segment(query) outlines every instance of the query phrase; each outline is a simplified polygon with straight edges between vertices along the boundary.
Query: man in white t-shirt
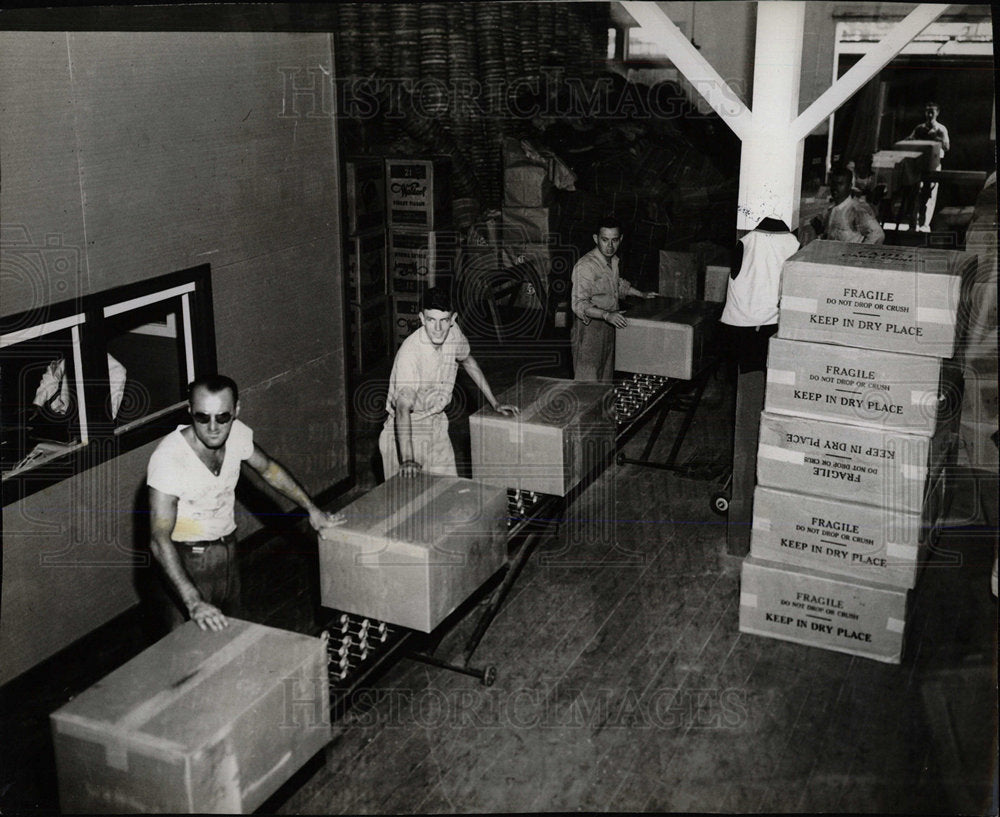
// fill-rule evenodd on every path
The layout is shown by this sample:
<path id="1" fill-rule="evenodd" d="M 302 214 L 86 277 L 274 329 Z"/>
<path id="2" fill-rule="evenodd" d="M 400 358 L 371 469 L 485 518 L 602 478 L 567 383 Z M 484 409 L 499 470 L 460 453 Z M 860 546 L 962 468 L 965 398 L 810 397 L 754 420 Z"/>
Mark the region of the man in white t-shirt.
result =
<path id="1" fill-rule="evenodd" d="M 469 341 L 455 321 L 456 316 L 448 290 L 443 287 L 432 287 L 423 292 L 420 313 L 421 327 L 404 340 L 396 355 L 390 375 L 386 407 L 388 417 L 379 438 L 385 480 L 398 473 L 410 478 L 421 472 L 457 476 L 454 452 L 448 433 L 449 425 L 445 410 L 451 399 L 459 363 L 477 385 L 495 410 L 506 415 L 519 413 L 518 407 L 498 403 L 480 367 L 472 355 Z"/>
<path id="2" fill-rule="evenodd" d="M 215 375 L 194 380 L 187 392 L 192 425 L 180 426 L 161 441 L 150 458 L 147 470 L 151 523 L 151 551 L 162 569 L 171 600 L 162 599 L 165 614 L 172 629 L 185 621 L 183 611 L 203 629 L 220 630 L 229 625 L 226 615 L 238 612 L 240 589 L 235 553 L 235 488 L 244 462 L 256 471 L 274 489 L 308 510 L 311 527 L 317 530 L 344 522 L 341 514 L 329 514 L 319 509 L 290 473 L 254 443 L 252 430 L 237 419 L 240 409 L 237 384 L 227 376 Z"/>
<path id="3" fill-rule="evenodd" d="M 826 239 L 855 243 L 882 244 L 885 238 L 885 234 L 874 212 L 868 202 L 852 197 L 853 172 L 845 167 L 834 167 L 830 173 L 830 187 L 832 204 L 822 217 L 818 216 L 813 219 L 812 226 L 819 236 Z"/>

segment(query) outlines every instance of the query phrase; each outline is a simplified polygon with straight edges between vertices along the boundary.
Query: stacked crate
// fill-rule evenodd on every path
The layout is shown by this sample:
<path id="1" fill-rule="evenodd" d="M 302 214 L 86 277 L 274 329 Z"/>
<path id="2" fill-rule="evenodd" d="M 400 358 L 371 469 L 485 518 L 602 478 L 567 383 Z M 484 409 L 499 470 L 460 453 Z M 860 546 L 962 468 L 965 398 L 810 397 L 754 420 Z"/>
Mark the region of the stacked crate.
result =
<path id="1" fill-rule="evenodd" d="M 742 566 L 740 630 L 896 663 L 901 660 L 909 593 L 926 558 L 927 539 L 943 504 L 943 467 L 954 452 L 961 394 L 961 374 L 951 358 L 956 349 L 961 284 L 974 267 L 975 257 L 952 251 L 814 241 L 784 263 L 778 335 L 770 343 L 764 413 L 761 422 L 750 554 Z"/>
<path id="2" fill-rule="evenodd" d="M 350 357 L 356 370 L 362 372 L 388 355 L 388 304 L 386 282 L 385 191 L 384 167 L 382 158 L 363 157 L 346 161 L 345 171 L 347 210 L 347 231 L 345 264 L 348 295 Z"/>
<path id="3" fill-rule="evenodd" d="M 387 195 L 389 292 L 392 302 L 390 321 L 394 349 L 419 326 L 419 306 L 420 292 L 424 287 L 450 283 L 457 255 L 458 235 L 451 227 L 450 160 L 446 157 L 423 158 L 388 158 L 384 164 Z"/>

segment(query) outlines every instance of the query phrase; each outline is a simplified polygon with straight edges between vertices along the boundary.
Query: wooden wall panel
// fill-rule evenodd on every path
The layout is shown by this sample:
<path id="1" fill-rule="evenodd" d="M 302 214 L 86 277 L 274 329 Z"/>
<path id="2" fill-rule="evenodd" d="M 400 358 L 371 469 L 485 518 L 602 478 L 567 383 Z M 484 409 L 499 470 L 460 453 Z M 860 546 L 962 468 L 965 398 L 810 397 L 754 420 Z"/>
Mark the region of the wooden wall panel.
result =
<path id="1" fill-rule="evenodd" d="M 0 159 L 3 173 L 0 182 L 0 223 L 2 227 L 2 247 L 0 253 L 3 291 L 0 300 L 0 314 L 9 315 L 75 297 L 86 291 L 85 237 L 77 159 L 67 37 L 65 33 L 0 32 L 0 52 L 3 66 L 0 75 Z"/>
<path id="2" fill-rule="evenodd" d="M 328 34 L 83 32 L 70 33 L 0 33 L 0 205 L 5 231 L 8 223 L 30 225 L 32 233 L 61 235 L 80 252 L 79 292 L 98 291 L 204 262 L 211 262 L 219 363 L 240 381 L 247 417 L 271 454 L 288 464 L 313 494 L 324 490 L 348 476 L 336 128 L 330 117 L 282 116 L 287 70 L 300 72 L 299 84 L 309 81 L 307 68 L 329 78 L 332 62 Z M 4 509 L 3 590 L 0 617 L 0 684 L 136 603 L 134 568 L 120 563 L 118 545 L 144 538 L 143 493 L 149 446 L 88 471 Z M 43 294 L 19 295 L 4 267 L 4 314 L 75 295 L 54 295 L 57 278 L 42 275 Z M 68 545 L 77 561 L 41 564 L 39 557 Z M 241 536 L 260 526 L 247 508 L 240 512 Z M 299 110 L 323 108 L 299 96 Z"/>

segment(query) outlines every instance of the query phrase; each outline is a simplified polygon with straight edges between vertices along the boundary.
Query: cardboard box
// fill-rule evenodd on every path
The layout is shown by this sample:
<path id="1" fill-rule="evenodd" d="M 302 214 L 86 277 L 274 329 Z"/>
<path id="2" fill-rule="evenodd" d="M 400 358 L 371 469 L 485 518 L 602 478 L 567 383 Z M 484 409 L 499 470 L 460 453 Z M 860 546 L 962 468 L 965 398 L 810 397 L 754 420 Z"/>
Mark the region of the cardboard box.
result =
<path id="1" fill-rule="evenodd" d="M 955 364 L 938 358 L 869 350 L 862 352 L 854 348 L 776 338 L 769 343 L 765 407 L 768 411 L 931 436 L 941 424 L 955 421 L 960 408 L 961 372 Z"/>
<path id="2" fill-rule="evenodd" d="M 350 305 L 350 325 L 351 357 L 357 372 L 363 372 L 386 357 L 389 352 L 389 334 L 388 327 L 389 319 L 388 298 L 382 297 L 363 306 Z"/>
<path id="3" fill-rule="evenodd" d="M 629 325 L 617 331 L 615 350 L 615 369 L 624 372 L 651 374 L 680 379 L 689 380 L 699 372 L 706 357 L 722 307 L 717 303 L 658 297 L 631 302 L 625 312 Z"/>
<path id="4" fill-rule="evenodd" d="M 923 154 L 918 166 L 921 174 L 926 174 L 940 168 L 943 154 L 943 144 L 935 140 L 914 140 L 904 139 L 894 143 L 893 150 L 902 151 L 916 151 Z"/>
<path id="5" fill-rule="evenodd" d="M 504 417 L 487 405 L 469 417 L 473 478 L 487 482 L 564 497 L 589 473 L 614 452 L 616 427 L 613 404 L 614 390 L 611 384 L 579 382 L 547 377 L 529 376 L 497 397 L 499 403 L 519 406 L 520 415 Z"/>
<path id="6" fill-rule="evenodd" d="M 330 740 L 329 694 L 326 647 L 323 640 L 230 618 L 230 626 L 220 632 L 202 632 L 194 622 L 186 623 L 50 715 L 63 812 L 249 813 L 258 807 L 284 782 Z"/>
<path id="7" fill-rule="evenodd" d="M 346 271 L 349 299 L 360 305 L 387 293 L 386 275 L 386 248 L 385 233 L 379 229 L 359 235 L 346 238 L 347 254 Z"/>
<path id="8" fill-rule="evenodd" d="M 932 248 L 865 245 L 817 239 L 796 253 L 783 264 L 778 337 L 789 339 L 806 340 L 919 355 L 947 358 L 954 354 L 962 281 L 975 273 L 976 257 L 969 253 Z"/>
<path id="9" fill-rule="evenodd" d="M 551 202 L 554 188 L 549 178 L 547 168 L 543 166 L 527 164 L 504 168 L 504 199 L 503 203 L 505 207 L 526 208 L 546 207 Z"/>
<path id="10" fill-rule="evenodd" d="M 346 165 L 345 180 L 347 207 L 348 233 L 352 235 L 384 226 L 386 214 L 385 179 L 385 166 L 383 158 L 358 158 L 347 160 Z"/>
<path id="11" fill-rule="evenodd" d="M 425 159 L 386 159 L 385 163 L 388 209 L 388 223 L 391 228 L 408 228 L 424 230 L 436 230 L 448 225 L 450 221 L 451 194 L 450 183 L 451 163 L 447 156 Z"/>
<path id="12" fill-rule="evenodd" d="M 886 184 L 886 195 L 891 197 L 893 193 L 907 187 L 912 187 L 920 181 L 921 151 L 883 150 L 875 153 L 872 158 L 872 174 L 875 184 Z"/>
<path id="13" fill-rule="evenodd" d="M 420 232 L 393 229 L 389 231 L 388 274 L 394 293 L 413 291 L 405 283 L 402 290 L 397 288 L 402 281 L 416 281 L 419 288 L 436 285 L 455 273 L 457 267 L 458 235 L 452 231 L 436 231 Z"/>
<path id="14" fill-rule="evenodd" d="M 763 486 L 895 510 L 918 513 L 922 511 L 928 483 L 954 455 L 957 436 L 956 431 L 946 430 L 931 438 L 888 430 L 856 426 L 764 412 L 761 416 L 760 433 L 757 455 L 757 483 Z"/>
<path id="15" fill-rule="evenodd" d="M 659 286 L 657 291 L 661 295 L 690 300 L 698 298 L 698 262 L 695 253 L 659 250 Z"/>
<path id="16" fill-rule="evenodd" d="M 867 582 L 758 559 L 751 556 L 743 561 L 741 578 L 739 632 L 756 634 L 895 664 L 901 663 L 907 608 L 907 590 L 873 582 Z"/>
<path id="17" fill-rule="evenodd" d="M 730 268 L 726 266 L 716 265 L 707 265 L 705 273 L 705 296 L 704 300 L 710 302 L 725 303 L 728 293 L 728 283 L 730 279 Z"/>
<path id="18" fill-rule="evenodd" d="M 319 541 L 321 599 L 324 606 L 425 632 L 430 632 L 496 572 L 506 562 L 507 498 L 505 489 L 455 477 L 422 474 L 412 479 L 397 475 L 368 492 L 343 509 L 346 523 L 322 531 Z"/>
<path id="19" fill-rule="evenodd" d="M 550 219 L 550 207 L 516 207 L 504 206 L 502 210 L 501 241 L 503 245 L 549 244 L 553 238 L 553 232 Z"/>
<path id="20" fill-rule="evenodd" d="M 913 588 L 926 556 L 920 513 L 893 510 L 823 497 L 773 489 L 759 485 L 755 488 L 750 554 L 758 558 L 905 588 Z"/>

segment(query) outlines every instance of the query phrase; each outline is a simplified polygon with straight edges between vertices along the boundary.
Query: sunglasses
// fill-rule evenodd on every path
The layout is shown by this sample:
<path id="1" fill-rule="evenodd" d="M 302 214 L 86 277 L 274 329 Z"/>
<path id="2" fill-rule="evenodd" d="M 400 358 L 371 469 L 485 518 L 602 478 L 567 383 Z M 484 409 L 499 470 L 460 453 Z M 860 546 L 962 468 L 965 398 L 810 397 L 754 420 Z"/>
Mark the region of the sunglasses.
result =
<path id="1" fill-rule="evenodd" d="M 209 423 L 212 417 L 213 416 L 203 412 L 192 412 L 192 417 L 198 424 L 205 425 Z M 234 415 L 230 412 L 225 412 L 214 415 L 216 422 L 221 425 L 225 425 L 231 422 Z"/>

